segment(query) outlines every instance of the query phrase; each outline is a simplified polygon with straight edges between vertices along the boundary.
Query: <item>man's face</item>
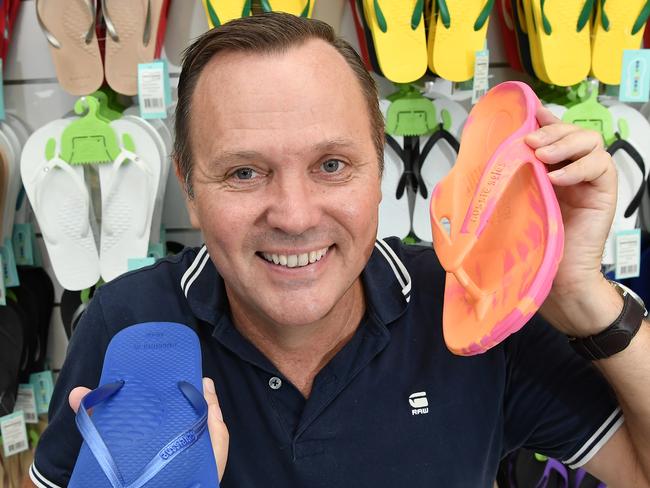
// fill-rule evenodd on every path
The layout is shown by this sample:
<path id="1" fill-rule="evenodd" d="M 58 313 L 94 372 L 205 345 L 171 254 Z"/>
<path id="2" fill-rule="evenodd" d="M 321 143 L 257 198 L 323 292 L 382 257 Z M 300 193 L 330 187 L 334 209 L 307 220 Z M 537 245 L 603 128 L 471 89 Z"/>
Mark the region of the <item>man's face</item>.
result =
<path id="1" fill-rule="evenodd" d="M 287 325 L 307 324 L 323 318 L 348 292 L 361 273 L 372 251 L 377 229 L 378 205 L 381 198 L 379 170 L 368 111 L 359 85 L 352 71 L 334 48 L 318 39 L 280 54 L 224 53 L 211 60 L 199 78 L 192 101 L 191 141 L 194 158 L 193 181 L 195 197 L 188 203 L 192 224 L 201 228 L 212 259 L 225 281 L 231 305 L 238 306 L 252 319 Z"/>

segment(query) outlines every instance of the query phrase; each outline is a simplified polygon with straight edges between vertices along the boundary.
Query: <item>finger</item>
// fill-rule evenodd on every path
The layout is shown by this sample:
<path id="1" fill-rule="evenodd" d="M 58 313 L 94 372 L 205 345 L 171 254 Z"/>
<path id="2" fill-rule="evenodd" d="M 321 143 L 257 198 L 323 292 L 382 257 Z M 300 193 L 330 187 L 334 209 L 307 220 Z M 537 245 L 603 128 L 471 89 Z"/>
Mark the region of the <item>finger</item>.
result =
<path id="1" fill-rule="evenodd" d="M 543 127 L 552 124 L 560 123 L 563 121 L 554 115 L 551 110 L 543 106 L 539 106 L 537 110 L 536 115 L 537 120 L 540 126 Z"/>
<path id="2" fill-rule="evenodd" d="M 76 413 L 79 407 L 80 403 L 83 398 L 91 389 L 84 387 L 76 387 L 70 392 L 69 397 L 69 403 L 74 412 Z"/>
<path id="3" fill-rule="evenodd" d="M 596 150 L 558 170 L 552 171 L 548 175 L 554 185 L 559 186 L 570 186 L 585 182 L 591 183 L 603 188 L 616 188 L 616 171 L 611 157 L 605 150 Z"/>
<path id="4" fill-rule="evenodd" d="M 218 470 L 219 480 L 221 480 L 226 466 L 229 443 L 229 434 L 226 426 L 223 421 L 223 417 L 214 385 L 213 381 L 209 378 L 203 378 L 203 386 L 205 399 L 208 405 L 208 428 L 215 458 Z"/>
<path id="5" fill-rule="evenodd" d="M 524 139 L 525 141 L 531 148 L 536 149 L 550 145 L 575 132 L 585 131 L 585 130 L 573 124 L 568 124 L 559 122 L 544 126 L 526 135 Z"/>
<path id="6" fill-rule="evenodd" d="M 599 133 L 581 129 L 575 131 L 569 132 L 559 139 L 552 143 L 540 147 L 535 150 L 535 155 L 543 162 L 550 165 L 564 162 L 565 161 L 574 161 L 585 156 L 594 151 L 603 151 L 602 139 Z"/>

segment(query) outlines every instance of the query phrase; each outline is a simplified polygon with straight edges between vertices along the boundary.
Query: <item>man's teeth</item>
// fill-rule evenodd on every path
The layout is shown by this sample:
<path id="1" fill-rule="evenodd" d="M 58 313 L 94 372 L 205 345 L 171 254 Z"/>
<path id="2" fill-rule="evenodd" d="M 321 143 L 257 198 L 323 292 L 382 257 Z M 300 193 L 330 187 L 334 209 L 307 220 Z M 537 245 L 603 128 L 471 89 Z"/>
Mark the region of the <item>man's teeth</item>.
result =
<path id="1" fill-rule="evenodd" d="M 305 266 L 320 260 L 327 253 L 328 249 L 327 247 L 319 250 L 301 254 L 293 255 L 286 255 L 266 253 L 262 253 L 264 259 L 270 262 L 291 268 Z"/>

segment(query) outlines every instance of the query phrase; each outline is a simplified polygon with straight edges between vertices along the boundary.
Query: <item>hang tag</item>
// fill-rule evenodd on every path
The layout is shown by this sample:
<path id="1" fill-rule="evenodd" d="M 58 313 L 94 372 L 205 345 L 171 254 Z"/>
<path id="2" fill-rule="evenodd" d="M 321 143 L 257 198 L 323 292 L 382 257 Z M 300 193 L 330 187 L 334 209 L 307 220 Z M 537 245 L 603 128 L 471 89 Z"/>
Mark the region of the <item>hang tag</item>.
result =
<path id="1" fill-rule="evenodd" d="M 39 267 L 43 267 L 43 262 L 42 257 L 41 250 L 36 239 L 35 229 L 33 223 L 30 226 L 30 233 L 31 245 L 33 252 L 34 266 Z"/>
<path id="2" fill-rule="evenodd" d="M 147 257 L 143 258 L 128 258 L 128 271 L 136 270 L 154 264 L 156 260 L 154 257 Z"/>
<path id="3" fill-rule="evenodd" d="M 19 266 L 34 266 L 34 256 L 32 236 L 31 223 L 19 223 L 14 225 L 12 241 L 16 264 Z"/>
<path id="4" fill-rule="evenodd" d="M 30 384 L 19 384 L 17 397 L 14 409 L 14 412 L 20 411 L 24 412 L 25 422 L 29 424 L 37 424 L 39 420 L 37 410 L 34 385 Z"/>
<path id="5" fill-rule="evenodd" d="M 489 75 L 489 49 L 485 49 L 476 52 L 475 57 L 474 74 L 472 90 L 472 104 L 477 103 L 481 97 L 487 93 L 489 86 L 488 73 Z"/>
<path id="6" fill-rule="evenodd" d="M 0 57 L 0 120 L 5 120 L 5 115 L 4 92 L 4 85 L 3 81 L 4 77 L 4 70 L 3 61 Z"/>
<path id="7" fill-rule="evenodd" d="M 150 243 L 148 248 L 148 252 L 147 254 L 149 258 L 153 258 L 155 260 L 161 259 L 161 258 L 165 257 L 163 244 L 160 242 L 156 243 Z"/>
<path id="8" fill-rule="evenodd" d="M 53 379 L 52 372 L 48 370 L 31 374 L 29 378 L 29 383 L 33 385 L 35 393 L 37 412 L 38 414 L 47 413 L 49 408 L 49 404 L 53 393 Z"/>
<path id="9" fill-rule="evenodd" d="M 639 49 L 637 50 L 624 50 L 623 57 L 621 79 L 621 83 L 619 91 L 619 100 L 625 102 L 647 102 L 650 98 L 650 49 Z"/>
<path id="10" fill-rule="evenodd" d="M 0 273 L 0 305 L 2 306 L 6 306 L 7 302 L 6 289 L 4 281 L 4 273 Z M 0 269 L 4 269 L 4 265 L 1 253 L 0 255 Z"/>
<path id="11" fill-rule="evenodd" d="M 19 453 L 25 451 L 29 448 L 24 414 L 23 411 L 18 411 L 0 418 L 0 431 L 3 443 L 4 456 L 8 457 Z"/>
<path id="12" fill-rule="evenodd" d="M 630 230 L 616 232 L 616 241 L 615 245 L 616 251 L 616 258 L 615 279 L 619 280 L 621 279 L 634 278 L 639 276 L 640 268 L 641 244 L 641 232 L 639 228 Z"/>
<path id="13" fill-rule="evenodd" d="M 138 65 L 138 97 L 141 117 L 145 119 L 163 119 L 167 117 L 167 108 L 171 103 L 171 91 L 169 77 L 168 67 L 165 60 L 158 60 L 151 63 L 142 63 Z"/>
<path id="14" fill-rule="evenodd" d="M 165 224 L 161 223 L 160 230 L 160 241 L 162 245 L 163 249 L 163 257 L 167 255 L 167 239 L 166 228 Z"/>
<path id="15" fill-rule="evenodd" d="M 7 288 L 12 287 L 16 287 L 20 285 L 13 248 L 13 244 L 9 238 L 4 240 L 4 245 L 0 249 L 0 254 L 3 259 L 3 271 L 4 283 Z"/>

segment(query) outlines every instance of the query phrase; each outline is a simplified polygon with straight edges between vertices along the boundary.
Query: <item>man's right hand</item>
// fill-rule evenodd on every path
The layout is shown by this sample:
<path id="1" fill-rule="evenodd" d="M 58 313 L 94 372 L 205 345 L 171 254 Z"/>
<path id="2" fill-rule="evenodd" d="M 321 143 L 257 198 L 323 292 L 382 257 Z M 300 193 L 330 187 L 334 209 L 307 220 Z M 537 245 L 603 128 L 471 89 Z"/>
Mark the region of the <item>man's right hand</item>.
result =
<path id="1" fill-rule="evenodd" d="M 208 428 L 215 459 L 217 464 L 219 480 L 222 479 L 227 460 L 229 441 L 229 434 L 222 415 L 213 381 L 209 378 L 203 378 L 203 384 L 204 396 L 208 406 Z M 69 404 L 76 413 L 80 403 L 83 398 L 90 390 L 84 387 L 77 387 L 72 390 L 69 396 Z"/>

